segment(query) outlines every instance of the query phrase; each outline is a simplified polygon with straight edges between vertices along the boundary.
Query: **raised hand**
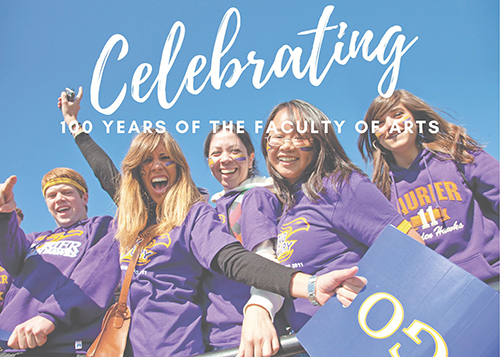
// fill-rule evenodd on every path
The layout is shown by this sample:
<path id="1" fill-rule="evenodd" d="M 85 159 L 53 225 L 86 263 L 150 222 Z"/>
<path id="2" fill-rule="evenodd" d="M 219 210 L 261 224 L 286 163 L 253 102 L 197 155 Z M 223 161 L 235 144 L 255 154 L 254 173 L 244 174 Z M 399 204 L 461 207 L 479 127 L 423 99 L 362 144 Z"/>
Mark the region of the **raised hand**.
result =
<path id="1" fill-rule="evenodd" d="M 11 176 L 2 184 L 0 184 L 0 213 L 9 213 L 15 210 L 16 206 L 16 203 L 14 199 L 13 187 L 17 181 L 17 176 Z"/>
<path id="2" fill-rule="evenodd" d="M 63 91 L 58 99 L 58 106 L 61 110 L 66 124 L 72 132 L 76 131 L 78 129 L 77 122 L 78 124 L 77 117 L 78 113 L 80 109 L 80 104 L 83 94 L 83 90 L 81 86 L 80 86 L 77 94 L 73 102 L 67 101 L 67 96 L 65 91 Z"/>

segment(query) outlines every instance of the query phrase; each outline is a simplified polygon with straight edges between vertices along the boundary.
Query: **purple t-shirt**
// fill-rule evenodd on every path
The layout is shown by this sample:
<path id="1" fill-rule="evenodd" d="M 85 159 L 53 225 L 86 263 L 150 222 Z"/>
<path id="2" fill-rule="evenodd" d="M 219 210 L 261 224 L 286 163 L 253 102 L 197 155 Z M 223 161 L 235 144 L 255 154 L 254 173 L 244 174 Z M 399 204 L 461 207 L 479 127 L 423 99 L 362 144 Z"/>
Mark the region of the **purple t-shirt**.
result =
<path id="1" fill-rule="evenodd" d="M 12 278 L 2 266 L 0 266 L 0 312 L 2 311 L 4 303 L 5 296 L 12 282 Z"/>
<path id="2" fill-rule="evenodd" d="M 454 161 L 440 159 L 430 151 L 423 150 L 408 169 L 391 166 L 391 172 L 397 185 L 391 187 L 391 201 L 422 237 L 427 246 L 444 256 L 482 280 L 487 280 L 499 276 L 499 229 L 498 225 L 499 203 L 499 162 L 482 150 L 474 154 L 475 163 L 461 166 L 467 180 L 477 192 L 485 198 L 489 207 L 485 217 L 472 192 L 466 185 Z"/>
<path id="3" fill-rule="evenodd" d="M 120 277 L 118 244 L 109 228 L 112 217 L 106 216 L 85 219 L 68 228 L 59 227 L 54 230 L 26 235 L 18 226 L 16 212 L 8 214 L 0 214 L 0 264 L 15 278 L 6 296 L 4 308 L 0 315 L 0 329 L 11 331 L 18 325 L 36 316 L 42 316 L 55 323 L 56 329 L 49 335 L 46 343 L 36 349 L 42 352 L 73 353 L 87 349 L 99 333 L 103 314 L 112 301 Z"/>
<path id="4" fill-rule="evenodd" d="M 206 315 L 203 327 L 205 338 L 211 346 L 224 348 L 238 346 L 241 336 L 241 330 L 243 319 L 243 308 L 250 297 L 250 287 L 244 284 L 233 281 L 220 274 L 211 273 L 204 277 L 203 288 L 207 297 L 204 302 L 204 307 Z M 256 246 L 265 241 L 276 238 L 277 234 L 277 221 L 281 211 L 280 203 L 275 195 L 269 189 L 262 187 L 256 187 L 244 192 L 241 204 L 241 215 L 239 221 L 241 229 L 242 245 L 251 252 Z M 216 208 L 223 223 L 228 224 L 227 213 L 233 202 L 239 195 L 240 191 L 230 191 L 216 201 Z"/>
<path id="5" fill-rule="evenodd" d="M 279 223 L 279 232 L 276 252 L 279 262 L 284 265 L 301 270 L 306 274 L 319 275 L 335 270 L 349 268 L 355 266 L 383 229 L 390 224 L 398 226 L 404 219 L 381 193 L 368 179 L 357 172 L 353 172 L 348 183 L 344 182 L 337 189 L 329 178 L 322 179 L 326 191 L 320 194 L 321 198 L 315 203 L 308 199 L 301 189 L 296 193 L 296 204 L 284 214 Z M 287 299 L 284 304 L 285 314 L 290 325 L 296 333 L 310 318 L 319 309 L 305 299 L 296 299 L 292 301 Z"/>
<path id="6" fill-rule="evenodd" d="M 225 225 L 221 223 L 214 208 L 202 201 L 192 206 L 181 226 L 176 227 L 169 232 L 154 238 L 141 253 L 131 283 L 128 302 L 132 315 L 129 337 L 131 349 L 127 352 L 137 357 L 148 356 L 186 356 L 203 353 L 205 349 L 201 327 L 202 316 L 203 312 L 199 302 L 200 283 L 204 269 L 210 269 L 210 264 L 217 253 L 225 246 L 236 241 L 229 233 Z M 132 256 L 131 251 L 121 257 L 121 270 L 125 272 Z"/>

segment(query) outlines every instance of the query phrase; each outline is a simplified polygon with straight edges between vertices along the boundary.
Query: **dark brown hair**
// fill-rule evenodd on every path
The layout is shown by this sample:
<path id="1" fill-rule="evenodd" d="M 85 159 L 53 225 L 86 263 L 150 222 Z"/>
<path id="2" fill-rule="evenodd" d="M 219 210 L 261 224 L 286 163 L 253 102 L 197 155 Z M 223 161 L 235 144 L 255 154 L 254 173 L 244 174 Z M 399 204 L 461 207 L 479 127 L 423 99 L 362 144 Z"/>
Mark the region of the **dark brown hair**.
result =
<path id="1" fill-rule="evenodd" d="M 243 127 L 239 129 L 243 131 L 238 133 L 237 129 L 238 129 L 236 125 L 231 123 L 229 126 L 230 129 L 228 131 L 233 133 L 238 136 L 238 137 L 246 148 L 248 155 L 255 153 L 255 150 L 249 134 Z M 209 156 L 210 146 L 214 135 L 218 133 L 224 129 L 224 125 L 220 124 L 215 127 L 215 130 L 211 130 L 205 139 L 204 144 L 204 155 L 207 160 Z M 257 166 L 257 162 L 255 156 L 254 157 L 251 168 L 248 174 L 248 178 L 258 176 L 259 172 Z M 228 128 L 227 124 L 225 127 Z"/>
<path id="2" fill-rule="evenodd" d="M 379 120 L 394 107 L 400 104 L 410 111 L 415 120 L 424 121 L 423 128 L 423 133 L 417 136 L 417 144 L 420 149 L 425 148 L 432 152 L 437 154 L 443 159 L 450 159 L 460 163 L 469 163 L 475 161 L 471 153 L 480 150 L 481 146 L 468 135 L 463 127 L 454 124 L 442 118 L 433 107 L 409 92 L 404 90 L 396 90 L 392 96 L 388 98 L 378 96 L 371 104 L 366 113 L 364 120 L 370 129 L 373 120 Z M 382 148 L 373 132 L 369 129 L 358 137 L 358 148 L 364 160 L 373 162 L 372 180 L 389 200 L 391 193 L 390 188 L 391 182 L 389 171 L 389 163 L 395 163 L 394 158 L 391 152 Z M 436 121 L 438 125 L 438 133 L 433 133 L 429 130 L 431 121 Z"/>
<path id="3" fill-rule="evenodd" d="M 265 126 L 261 141 L 261 149 L 266 160 L 266 164 L 269 172 L 274 181 L 278 196 L 288 209 L 295 204 L 295 199 L 294 194 L 291 190 L 291 186 L 273 167 L 268 159 L 267 146 L 267 132 L 270 124 L 281 111 L 285 111 L 294 126 L 299 121 L 303 121 L 307 126 L 307 132 L 309 137 L 313 139 L 313 143 L 315 158 L 305 170 L 299 179 L 301 181 L 305 181 L 302 185 L 302 189 L 308 198 L 313 201 L 320 199 L 320 192 L 324 190 L 323 181 L 323 177 L 330 177 L 335 185 L 338 185 L 345 181 L 347 182 L 353 171 L 361 172 L 350 160 L 336 137 L 332 124 L 326 115 L 320 110 L 311 104 L 301 100 L 296 99 L 288 102 L 281 103 L 274 108 L 268 118 Z M 317 132 L 310 132 L 313 125 Z"/>

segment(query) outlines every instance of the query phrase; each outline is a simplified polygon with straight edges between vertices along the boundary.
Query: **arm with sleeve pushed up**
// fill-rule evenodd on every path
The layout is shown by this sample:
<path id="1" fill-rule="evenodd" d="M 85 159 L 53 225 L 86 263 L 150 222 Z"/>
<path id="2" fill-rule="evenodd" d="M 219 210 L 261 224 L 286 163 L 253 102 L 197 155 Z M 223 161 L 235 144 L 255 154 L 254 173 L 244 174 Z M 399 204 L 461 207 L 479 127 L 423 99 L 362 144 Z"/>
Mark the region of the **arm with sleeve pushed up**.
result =
<path id="1" fill-rule="evenodd" d="M 216 255 L 211 265 L 212 270 L 220 272 L 229 278 L 236 281 L 281 295 L 286 298 L 308 298 L 308 279 L 312 276 L 294 269 L 280 265 L 246 250 L 238 241 L 224 246 Z M 315 294 L 317 302 L 322 305 L 331 297 L 336 294 L 338 298 L 347 307 L 366 283 L 366 279 L 355 275 L 359 268 L 353 267 L 348 269 L 336 270 L 318 276 L 315 286 Z"/>
<path id="2" fill-rule="evenodd" d="M 249 286 L 254 286 L 260 289 L 276 293 L 286 298 L 292 298 L 290 291 L 290 283 L 292 276 L 299 272 L 298 270 L 283 266 L 250 252 L 243 247 L 238 241 L 227 245 L 219 251 L 212 263 L 212 269 L 217 272 L 221 273 L 231 279 L 245 284 Z"/>

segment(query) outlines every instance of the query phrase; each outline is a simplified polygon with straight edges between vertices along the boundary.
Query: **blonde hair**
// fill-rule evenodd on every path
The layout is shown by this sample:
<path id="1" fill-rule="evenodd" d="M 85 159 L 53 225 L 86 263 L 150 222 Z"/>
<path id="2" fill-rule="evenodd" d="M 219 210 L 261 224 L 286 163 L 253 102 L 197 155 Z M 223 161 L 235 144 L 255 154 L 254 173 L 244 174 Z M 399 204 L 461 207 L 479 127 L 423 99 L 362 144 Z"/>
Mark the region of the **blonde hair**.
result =
<path id="1" fill-rule="evenodd" d="M 471 138 L 463 127 L 454 124 L 441 117 L 434 108 L 421 99 L 406 90 L 396 90 L 392 96 L 388 98 L 378 97 L 374 99 L 366 113 L 364 120 L 370 129 L 372 120 L 379 120 L 396 105 L 401 104 L 411 113 L 415 120 L 424 121 L 423 134 L 417 137 L 417 144 L 420 149 L 424 148 L 438 155 L 443 159 L 453 160 L 458 163 L 470 163 L 475 161 L 471 152 L 481 150 L 481 146 Z M 369 130 L 359 136 L 358 143 L 358 148 L 365 161 L 373 161 L 373 167 L 372 180 L 389 200 L 391 195 L 391 184 L 389 163 L 395 163 L 392 153 L 381 146 L 373 132 Z M 437 121 L 439 129 L 437 133 L 432 133 L 429 129 L 430 121 Z"/>
<path id="2" fill-rule="evenodd" d="M 132 248 L 140 232 L 147 228 L 151 228 L 152 234 L 157 235 L 166 233 L 175 227 L 181 225 L 190 209 L 196 203 L 203 200 L 191 177 L 188 164 L 178 144 L 172 136 L 167 132 L 160 134 L 155 131 L 151 133 L 141 133 L 135 137 L 122 163 L 122 176 L 116 199 L 118 204 L 118 209 L 116 215 L 118 226 L 116 237 L 119 241 L 122 252 L 126 252 Z M 177 171 L 177 178 L 163 198 L 162 202 L 158 203 L 156 207 L 156 223 L 151 227 L 147 227 L 149 215 L 154 213 L 150 211 L 151 200 L 141 183 L 140 167 L 146 157 L 152 153 L 163 142 L 169 156 L 175 163 Z"/>

